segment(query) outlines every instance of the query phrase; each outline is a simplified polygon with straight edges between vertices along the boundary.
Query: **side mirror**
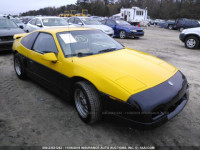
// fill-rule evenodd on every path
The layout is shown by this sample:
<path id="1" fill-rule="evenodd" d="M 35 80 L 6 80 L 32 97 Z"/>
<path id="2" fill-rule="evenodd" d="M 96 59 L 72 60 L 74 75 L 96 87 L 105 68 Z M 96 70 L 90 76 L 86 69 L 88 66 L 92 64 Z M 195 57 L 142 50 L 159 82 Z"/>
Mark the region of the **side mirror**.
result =
<path id="1" fill-rule="evenodd" d="M 82 26 L 84 24 L 80 22 L 77 24 Z"/>
<path id="2" fill-rule="evenodd" d="M 42 24 L 38 24 L 35 26 L 42 27 Z"/>
<path id="3" fill-rule="evenodd" d="M 25 28 L 21 25 L 20 24 L 19 28 L 23 29 Z"/>
<path id="4" fill-rule="evenodd" d="M 43 53 L 42 59 L 48 61 L 55 63 L 57 62 L 57 58 L 55 54 L 56 53 L 45 53 L 44 55 Z"/>

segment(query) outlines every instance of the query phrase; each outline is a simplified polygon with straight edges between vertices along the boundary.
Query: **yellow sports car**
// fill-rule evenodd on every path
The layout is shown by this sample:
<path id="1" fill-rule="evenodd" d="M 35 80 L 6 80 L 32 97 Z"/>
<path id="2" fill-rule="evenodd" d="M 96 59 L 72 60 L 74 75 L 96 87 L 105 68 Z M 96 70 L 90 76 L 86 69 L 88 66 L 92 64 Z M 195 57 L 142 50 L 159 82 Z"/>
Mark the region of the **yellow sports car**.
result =
<path id="1" fill-rule="evenodd" d="M 18 77 L 22 79 L 29 77 L 35 80 L 47 88 L 65 98 L 74 100 L 77 112 L 82 120 L 87 123 L 93 123 L 101 119 L 102 115 L 106 112 L 122 117 L 135 123 L 141 125 L 145 125 L 156 126 L 170 119 L 180 112 L 184 107 L 188 100 L 189 93 L 187 80 L 183 74 L 176 68 L 162 60 L 144 53 L 131 49 L 125 47 L 101 31 L 87 28 L 53 28 L 40 30 L 27 34 L 19 34 L 14 36 L 15 40 L 13 45 L 14 57 L 14 68 Z"/>

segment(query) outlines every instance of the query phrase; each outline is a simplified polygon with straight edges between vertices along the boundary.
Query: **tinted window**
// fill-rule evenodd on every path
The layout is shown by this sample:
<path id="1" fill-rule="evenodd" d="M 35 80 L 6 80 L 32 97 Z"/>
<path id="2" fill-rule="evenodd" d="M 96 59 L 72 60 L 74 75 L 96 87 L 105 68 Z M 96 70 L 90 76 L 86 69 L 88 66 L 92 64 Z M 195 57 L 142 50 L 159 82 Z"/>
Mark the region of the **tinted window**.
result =
<path id="1" fill-rule="evenodd" d="M 114 26 L 115 24 L 115 22 L 111 20 L 107 20 L 106 24 L 110 26 Z"/>
<path id="2" fill-rule="evenodd" d="M 27 48 L 27 49 L 31 49 L 34 42 L 38 34 L 38 32 L 33 32 L 35 33 L 32 33 L 22 38 L 21 42 L 23 46 Z"/>
<path id="3" fill-rule="evenodd" d="M 52 52 L 57 53 L 57 50 L 55 42 L 52 36 L 52 35 L 45 33 L 40 33 L 35 42 L 34 47 L 33 45 L 33 50 L 34 50 L 40 53 L 45 53 Z"/>

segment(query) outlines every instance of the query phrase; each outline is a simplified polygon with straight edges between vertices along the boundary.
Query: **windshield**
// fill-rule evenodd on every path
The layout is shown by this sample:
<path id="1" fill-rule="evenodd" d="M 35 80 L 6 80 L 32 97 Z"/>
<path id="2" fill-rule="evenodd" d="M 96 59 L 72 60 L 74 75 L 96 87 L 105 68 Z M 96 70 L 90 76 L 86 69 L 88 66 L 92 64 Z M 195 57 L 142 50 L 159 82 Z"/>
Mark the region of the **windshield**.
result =
<path id="1" fill-rule="evenodd" d="M 12 21 L 8 19 L 0 19 L 0 28 L 18 28 L 18 26 Z"/>
<path id="2" fill-rule="evenodd" d="M 18 19 L 10 19 L 16 23 L 22 23 L 22 21 Z"/>
<path id="3" fill-rule="evenodd" d="M 42 19 L 43 25 L 46 26 L 67 26 L 68 25 L 67 21 L 61 18 L 44 18 L 46 19 Z"/>
<path id="4" fill-rule="evenodd" d="M 119 25 L 131 25 L 127 22 L 122 20 L 116 20 L 116 23 Z"/>
<path id="5" fill-rule="evenodd" d="M 101 31 L 99 30 L 84 30 L 82 31 L 75 31 L 58 33 L 57 36 L 58 39 L 62 49 L 65 56 L 65 57 L 76 56 L 80 57 L 83 56 L 92 55 L 106 52 L 118 50 L 123 49 L 123 46 L 112 38 Z"/>
<path id="6" fill-rule="evenodd" d="M 101 23 L 96 20 L 92 18 L 82 18 L 81 20 L 85 23 L 83 24 L 90 25 L 103 25 Z"/>

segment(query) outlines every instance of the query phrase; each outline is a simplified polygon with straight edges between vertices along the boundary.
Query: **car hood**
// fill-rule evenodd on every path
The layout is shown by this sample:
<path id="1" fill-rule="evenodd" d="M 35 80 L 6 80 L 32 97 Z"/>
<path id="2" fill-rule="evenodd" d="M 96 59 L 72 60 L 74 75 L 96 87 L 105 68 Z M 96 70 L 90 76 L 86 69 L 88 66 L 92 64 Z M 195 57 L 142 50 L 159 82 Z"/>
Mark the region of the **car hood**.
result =
<path id="1" fill-rule="evenodd" d="M 105 25 L 85 25 L 85 27 L 92 28 L 99 29 L 103 31 L 110 30 L 111 30 L 113 29 Z"/>
<path id="2" fill-rule="evenodd" d="M 15 34 L 24 33 L 24 31 L 22 29 L 18 28 L 5 28 L 1 29 L 0 27 L 0 36 L 13 36 Z"/>
<path id="3" fill-rule="evenodd" d="M 200 27 L 195 27 L 197 28 L 193 28 L 185 29 L 185 32 L 188 33 L 192 32 L 193 33 L 197 32 L 200 33 Z"/>
<path id="4" fill-rule="evenodd" d="M 141 52 L 129 49 L 125 49 L 121 50 L 110 52 L 95 55 L 83 57 L 74 57 L 73 59 L 74 63 L 76 63 L 87 69 L 97 73 L 102 76 L 102 77 L 112 81 L 117 84 L 123 88 L 128 92 L 131 94 L 135 94 L 135 93 L 155 86 L 167 80 L 171 77 L 176 73 L 178 69 L 160 59 Z"/>
<path id="5" fill-rule="evenodd" d="M 130 25 L 119 25 L 119 27 L 124 28 L 131 30 L 143 30 L 141 28 L 136 26 Z"/>

